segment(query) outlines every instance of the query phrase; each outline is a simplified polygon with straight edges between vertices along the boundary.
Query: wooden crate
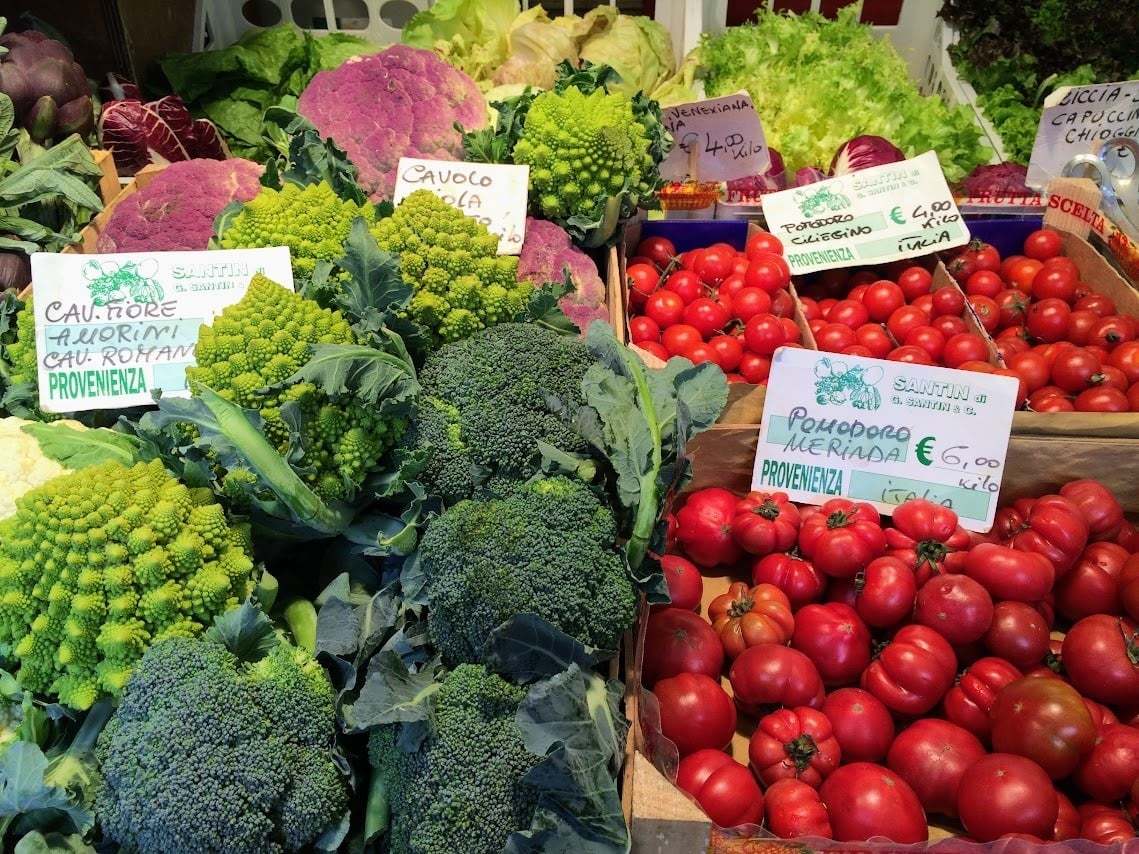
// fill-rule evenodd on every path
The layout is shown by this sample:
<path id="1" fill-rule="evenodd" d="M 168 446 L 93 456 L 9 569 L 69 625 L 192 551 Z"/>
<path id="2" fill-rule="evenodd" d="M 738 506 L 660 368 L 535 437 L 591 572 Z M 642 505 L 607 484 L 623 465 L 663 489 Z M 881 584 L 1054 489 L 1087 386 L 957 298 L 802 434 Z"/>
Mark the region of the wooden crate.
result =
<path id="1" fill-rule="evenodd" d="M 80 233 L 80 241 L 66 248 L 61 252 L 72 254 L 92 254 L 98 251 L 97 246 L 99 238 L 118 204 L 147 185 L 166 168 L 165 164 L 160 165 L 152 164 L 144 167 L 121 189 L 105 207 Z M 116 175 L 116 187 L 119 181 Z"/>
<path id="2" fill-rule="evenodd" d="M 98 184 L 98 191 L 105 207 L 111 204 L 118 195 L 122 188 L 113 157 L 110 151 L 101 149 L 92 149 L 91 151 L 94 162 L 99 167 L 101 174 Z"/>

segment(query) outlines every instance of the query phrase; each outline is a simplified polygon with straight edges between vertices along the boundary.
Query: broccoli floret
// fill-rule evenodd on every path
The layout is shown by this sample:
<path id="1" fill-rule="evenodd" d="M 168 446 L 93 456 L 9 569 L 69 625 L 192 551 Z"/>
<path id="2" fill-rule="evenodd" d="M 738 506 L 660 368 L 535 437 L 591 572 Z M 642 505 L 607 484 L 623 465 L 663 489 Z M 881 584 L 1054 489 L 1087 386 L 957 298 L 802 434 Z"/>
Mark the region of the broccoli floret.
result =
<path id="1" fill-rule="evenodd" d="M 511 833 L 531 827 L 537 799 L 534 789 L 521 779 L 541 758 L 527 751 L 514 715 L 527 692 L 478 665 L 461 665 L 446 675 L 435 695 L 428 732 L 422 744 L 408 753 L 399 743 L 401 724 L 379 726 L 370 734 L 369 755 L 376 774 L 382 779 L 392 816 L 389 839 L 390 854 L 497 854 Z"/>
<path id="2" fill-rule="evenodd" d="M 197 366 L 186 369 L 190 387 L 205 386 L 240 406 L 261 411 L 266 435 L 282 454 L 288 452 L 291 428 L 282 416 L 281 407 L 289 402 L 298 405 L 302 414 L 302 475 L 314 491 L 325 500 L 350 500 L 366 476 L 377 468 L 383 454 L 400 438 L 405 426 L 403 419 L 386 419 L 376 409 L 344 397 L 333 400 L 310 382 L 285 382 L 310 359 L 313 344 L 354 344 L 358 342 L 348 322 L 338 311 L 330 311 L 257 273 L 243 298 L 216 317 L 211 325 L 201 327 L 196 350 Z M 242 476 L 228 487 L 240 494 Z"/>
<path id="3" fill-rule="evenodd" d="M 420 556 L 428 582 L 429 607 L 428 628 L 446 663 L 480 662 L 490 632 L 517 613 L 533 613 L 587 645 L 614 650 L 621 634 L 633 624 L 636 602 L 634 588 L 615 544 L 616 524 L 612 513 L 582 482 L 554 476 L 502 489 L 498 498 L 462 501 L 431 520 L 420 544 Z"/>
<path id="4" fill-rule="evenodd" d="M 226 851 L 232 854 L 297 851 L 312 843 L 323 830 L 340 818 L 347 805 L 347 788 L 333 757 L 335 710 L 333 689 L 319 664 L 306 653 L 281 640 L 264 659 L 252 664 L 240 661 L 222 645 L 209 639 L 172 639 L 151 648 L 143 657 L 126 686 L 119 707 L 99 738 L 96 751 L 104 781 L 95 806 L 104 835 L 128 850 L 146 853 Z"/>
<path id="5" fill-rule="evenodd" d="M 20 666 L 18 678 L 28 689 L 57 696 L 61 703 L 79 709 L 89 708 L 100 695 L 118 696 L 145 648 L 166 638 L 194 636 L 216 616 L 249 594 L 253 565 L 246 548 L 245 533 L 229 525 L 221 507 L 203 491 L 192 491 L 169 475 L 157 460 L 128 468 L 111 461 L 57 477 L 17 500 L 17 513 L 0 523 L 0 647 L 7 645 Z"/>
<path id="6" fill-rule="evenodd" d="M 582 379 L 593 358 L 581 340 L 557 333 L 539 325 L 507 323 L 484 330 L 465 340 L 446 345 L 428 358 L 420 374 L 421 390 L 418 416 L 405 442 L 428 452 L 427 466 L 421 477 L 429 492 L 450 503 L 473 495 L 476 466 L 492 473 L 527 477 L 536 470 L 540 457 L 536 444 L 541 439 L 567 452 L 584 452 L 586 443 L 547 408 L 545 394 L 551 394 L 577 405 L 583 404 Z"/>
<path id="7" fill-rule="evenodd" d="M 410 317 L 431 332 L 438 343 L 463 339 L 483 328 L 516 318 L 523 310 L 533 288 L 517 281 L 517 256 L 496 256 L 499 239 L 480 223 L 426 190 L 419 190 L 405 198 L 390 217 L 377 223 L 373 232 L 381 248 L 399 254 L 401 275 L 414 292 L 409 308 Z"/>
<path id="8" fill-rule="evenodd" d="M 361 205 L 339 198 L 326 181 L 302 187 L 287 183 L 281 191 L 267 187 L 245 204 L 240 213 L 227 224 L 219 237 L 221 248 L 228 249 L 286 246 L 290 249 L 293 268 L 298 280 L 311 278 L 318 261 L 336 262 L 343 254 L 343 248 L 355 219 L 362 216 L 369 224 L 376 218 L 372 205 Z"/>

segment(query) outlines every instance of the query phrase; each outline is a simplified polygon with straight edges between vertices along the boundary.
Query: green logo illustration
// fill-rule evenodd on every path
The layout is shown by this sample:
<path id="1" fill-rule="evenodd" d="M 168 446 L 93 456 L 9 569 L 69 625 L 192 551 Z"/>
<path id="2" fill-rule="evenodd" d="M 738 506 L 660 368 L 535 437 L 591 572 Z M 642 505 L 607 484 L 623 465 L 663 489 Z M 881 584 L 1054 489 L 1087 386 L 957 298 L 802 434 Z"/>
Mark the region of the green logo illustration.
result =
<path id="1" fill-rule="evenodd" d="M 832 362 L 827 358 L 822 358 L 816 363 L 814 371 L 816 378 L 815 385 L 816 401 L 821 405 L 842 405 L 848 403 L 857 409 L 876 410 L 881 406 L 882 401 L 881 394 L 875 386 L 884 375 L 881 367 L 848 366 L 842 362 Z"/>
<path id="2" fill-rule="evenodd" d="M 158 262 L 152 258 L 139 262 L 129 262 L 125 263 L 90 261 L 83 266 L 83 274 L 87 282 L 93 305 L 102 306 L 127 300 L 141 304 L 157 303 L 163 299 L 164 291 L 160 283 L 154 278 L 158 270 Z"/>
<path id="3" fill-rule="evenodd" d="M 804 218 L 810 219 L 826 211 L 835 212 L 847 209 L 851 206 L 851 201 L 845 194 L 833 192 L 829 187 L 822 187 L 815 189 L 805 188 L 796 191 L 794 198 Z"/>

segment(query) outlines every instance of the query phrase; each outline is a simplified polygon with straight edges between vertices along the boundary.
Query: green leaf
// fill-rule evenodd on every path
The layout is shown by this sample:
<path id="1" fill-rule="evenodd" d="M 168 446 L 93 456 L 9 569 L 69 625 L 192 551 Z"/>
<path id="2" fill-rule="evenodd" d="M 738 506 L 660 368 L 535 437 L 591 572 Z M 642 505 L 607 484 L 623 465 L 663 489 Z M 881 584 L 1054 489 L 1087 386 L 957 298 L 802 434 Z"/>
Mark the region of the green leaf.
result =
<path id="1" fill-rule="evenodd" d="M 440 687 L 434 676 L 438 663 L 433 663 L 411 673 L 395 651 L 384 651 L 370 659 L 365 682 L 355 703 L 345 712 L 346 722 L 352 731 L 361 731 L 382 724 L 402 722 L 426 721 L 430 715 L 432 698 Z"/>
<path id="2" fill-rule="evenodd" d="M 10 97 L 4 93 L 0 93 L 0 136 L 6 136 L 12 128 L 15 122 L 15 107 Z"/>
<path id="3" fill-rule="evenodd" d="M 418 391 L 418 385 L 412 377 L 407 362 L 398 357 L 364 345 L 317 344 L 312 347 L 312 355 L 307 363 L 288 379 L 286 383 L 311 382 L 330 396 L 349 395 L 367 405 L 375 405 L 383 401 L 382 409 L 389 411 L 402 404 L 409 405 Z"/>
<path id="4" fill-rule="evenodd" d="M 53 832 L 46 835 L 37 830 L 24 835 L 16 844 L 13 850 L 13 854 L 95 854 L 96 849 L 88 845 L 80 834 L 62 834 Z"/>
<path id="5" fill-rule="evenodd" d="M 64 814 L 77 832 L 84 833 L 94 825 L 94 817 L 90 812 L 72 801 L 65 789 L 46 784 L 44 779 L 49 767 L 48 759 L 37 745 L 21 741 L 10 746 L 0 757 L 0 839 L 7 826 L 20 816 L 46 810 L 56 810 Z"/>
<path id="6" fill-rule="evenodd" d="M 139 461 L 140 442 L 133 437 L 105 428 L 83 430 L 55 422 L 43 423 L 35 422 L 24 425 L 21 430 L 36 439 L 44 455 L 71 470 L 110 461 L 118 462 L 128 467 Z"/>
<path id="7" fill-rule="evenodd" d="M 391 253 L 381 250 L 366 221 L 362 217 L 355 219 L 345 245 L 345 254 L 336 262 L 349 276 L 337 291 L 337 304 L 366 332 L 377 332 L 396 320 L 396 313 L 405 308 L 412 295 L 412 288 L 404 281 L 400 272 L 398 257 Z"/>
<path id="8" fill-rule="evenodd" d="M 566 634 L 534 614 L 518 614 L 493 630 L 484 649 L 486 666 L 515 683 L 526 684 L 559 674 L 573 664 L 587 670 L 596 667 L 599 662 L 613 656 L 615 652 L 597 650 Z"/>
<path id="9" fill-rule="evenodd" d="M 242 605 L 216 617 L 212 625 L 206 631 L 202 637 L 223 645 L 235 656 L 241 660 L 251 662 L 259 661 L 272 651 L 281 641 L 270 619 L 258 608 L 247 600 Z"/>

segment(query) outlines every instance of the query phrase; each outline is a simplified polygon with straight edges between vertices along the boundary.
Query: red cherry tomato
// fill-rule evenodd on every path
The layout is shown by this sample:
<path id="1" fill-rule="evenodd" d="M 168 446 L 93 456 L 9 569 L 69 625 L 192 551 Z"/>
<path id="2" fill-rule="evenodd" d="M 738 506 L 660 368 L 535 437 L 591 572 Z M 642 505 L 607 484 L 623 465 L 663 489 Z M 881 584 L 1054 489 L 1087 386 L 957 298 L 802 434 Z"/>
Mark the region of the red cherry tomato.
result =
<path id="1" fill-rule="evenodd" d="M 1063 250 L 1063 244 L 1061 236 L 1057 231 L 1043 228 L 1029 234 L 1025 240 L 1024 247 L 1024 255 L 1030 258 L 1042 261 L 1058 256 Z"/>
<path id="2" fill-rule="evenodd" d="M 668 361 L 670 355 L 661 343 L 653 341 L 644 341 L 634 345 L 646 352 L 663 361 Z"/>
<path id="3" fill-rule="evenodd" d="M 636 316 L 629 320 L 630 341 L 635 344 L 640 344 L 647 341 L 659 342 L 661 337 L 661 331 L 657 323 L 647 316 Z"/>
<path id="4" fill-rule="evenodd" d="M 743 356 L 743 346 L 739 339 L 733 336 L 721 334 L 713 337 L 708 343 L 708 347 L 712 352 L 714 361 L 727 373 L 731 373 L 737 369 Z"/>
<path id="5" fill-rule="evenodd" d="M 1101 386 L 1087 390 L 1076 396 L 1073 405 L 1076 411 L 1091 412 L 1126 412 L 1130 410 L 1130 402 L 1126 394 L 1115 388 Z"/>
<path id="6" fill-rule="evenodd" d="M 771 298 L 771 312 L 777 316 L 782 317 L 791 317 L 794 312 L 794 302 L 789 292 L 785 288 L 775 292 Z"/>
<path id="7" fill-rule="evenodd" d="M 1031 295 L 1036 300 L 1052 298 L 1058 298 L 1069 304 L 1074 301 L 1078 279 L 1078 272 L 1074 273 L 1072 269 L 1065 267 L 1044 265 L 1033 279 Z"/>
<path id="8" fill-rule="evenodd" d="M 1109 350 L 1122 343 L 1135 339 L 1137 331 L 1136 323 L 1132 318 L 1122 315 L 1113 315 L 1103 318 L 1092 328 L 1089 337 L 1089 344 L 1101 346 Z"/>
<path id="9" fill-rule="evenodd" d="M 757 252 L 750 256 L 750 263 L 744 276 L 748 286 L 757 287 L 771 293 L 788 286 L 790 282 L 790 269 L 782 256 L 767 252 Z"/>
<path id="10" fill-rule="evenodd" d="M 969 331 L 968 326 L 962 317 L 951 315 L 942 315 L 944 316 L 934 318 L 930 324 L 939 331 L 943 336 L 947 340 L 955 335 L 961 334 Z M 940 290 L 947 290 L 943 288 Z"/>
<path id="11" fill-rule="evenodd" d="M 717 290 L 718 299 L 726 296 L 732 298 L 733 304 L 735 296 L 738 292 L 746 287 L 746 283 L 742 273 L 732 273 L 721 282 Z"/>
<path id="12" fill-rule="evenodd" d="M 713 246 L 704 250 L 694 263 L 693 270 L 707 286 L 716 286 L 726 277 L 732 273 L 736 253 L 734 249 Z"/>
<path id="13" fill-rule="evenodd" d="M 766 231 L 760 230 L 748 238 L 746 246 L 746 254 L 750 261 L 756 256 L 762 254 L 771 254 L 782 255 L 784 250 L 781 241 L 775 236 Z"/>
<path id="14" fill-rule="evenodd" d="M 999 321 L 998 328 L 1006 328 L 1014 326 L 1021 326 L 1026 322 L 1028 303 L 1027 298 L 1018 290 L 1014 288 L 1002 289 L 994 298 L 999 308 Z"/>
<path id="15" fill-rule="evenodd" d="M 941 332 L 932 326 L 919 326 L 910 330 L 904 341 L 905 345 L 919 347 L 927 352 L 931 360 L 935 363 L 940 360 L 945 344 L 945 339 Z"/>
<path id="16" fill-rule="evenodd" d="M 693 347 L 704 342 L 700 331 L 693 326 L 681 323 L 667 327 L 661 335 L 661 342 L 670 356 L 684 355 Z"/>
<path id="17" fill-rule="evenodd" d="M 942 355 L 942 360 L 946 367 L 955 368 L 968 361 L 986 361 L 989 356 L 988 348 L 983 338 L 975 333 L 968 332 L 956 335 L 948 339 L 945 343 Z"/>
<path id="18" fill-rule="evenodd" d="M 747 383 L 760 384 L 765 383 L 770 373 L 771 361 L 769 357 L 763 357 L 751 352 L 745 352 L 741 358 L 738 370 Z"/>
<path id="19" fill-rule="evenodd" d="M 827 318 L 831 323 L 840 323 L 854 329 L 869 321 L 869 314 L 866 307 L 861 303 L 851 299 L 839 300 L 831 309 Z"/>
<path id="20" fill-rule="evenodd" d="M 933 306 L 933 297 L 932 292 L 921 295 L 913 300 L 910 304 L 915 307 L 921 309 L 928 316 L 932 316 Z"/>
<path id="21" fill-rule="evenodd" d="M 752 352 L 760 356 L 769 357 L 781 346 L 787 343 L 786 332 L 780 319 L 770 314 L 760 314 L 752 317 L 745 326 L 744 333 L 744 344 Z"/>
<path id="22" fill-rule="evenodd" d="M 866 348 L 870 355 L 876 358 L 884 358 L 894 345 L 885 328 L 876 323 L 868 323 L 858 327 L 855 331 L 857 343 Z"/>
<path id="23" fill-rule="evenodd" d="M 887 354 L 887 359 L 905 363 L 930 365 L 934 363 L 926 350 L 915 345 L 904 345 L 896 348 Z"/>
<path id="24" fill-rule="evenodd" d="M 939 288 L 932 292 L 932 314 L 934 318 L 945 316 L 960 317 L 964 311 L 966 301 L 964 294 L 956 287 L 949 286 Z"/>
<path id="25" fill-rule="evenodd" d="M 644 306 L 645 314 L 655 322 L 663 329 L 680 322 L 683 316 L 685 303 L 681 296 L 670 290 L 658 290 L 647 299 Z"/>
<path id="26" fill-rule="evenodd" d="M 736 318 L 745 323 L 756 315 L 771 313 L 772 299 L 768 293 L 758 288 L 750 287 L 745 287 L 732 294 L 732 313 Z"/>
<path id="27" fill-rule="evenodd" d="M 896 340 L 904 340 L 909 331 L 916 327 L 928 325 L 930 321 L 929 315 L 920 309 L 913 306 L 903 306 L 892 313 L 887 322 L 887 328 Z"/>
<path id="28" fill-rule="evenodd" d="M 970 295 L 967 300 L 974 313 L 986 331 L 992 333 L 997 330 L 1000 320 L 1000 309 L 996 301 L 989 297 L 978 295 Z"/>
<path id="29" fill-rule="evenodd" d="M 685 307 L 683 317 L 684 321 L 697 329 L 703 338 L 709 338 L 724 327 L 731 317 L 726 309 L 710 298 L 698 298 Z"/>
<path id="30" fill-rule="evenodd" d="M 1100 317 L 1105 317 L 1116 314 L 1116 307 L 1114 301 L 1106 295 L 1093 292 L 1078 299 L 1073 308 L 1077 310 L 1091 310 Z"/>
<path id="31" fill-rule="evenodd" d="M 786 343 L 790 344 L 799 343 L 801 340 L 802 333 L 796 322 L 791 317 L 779 317 L 785 331 Z"/>
<path id="32" fill-rule="evenodd" d="M 869 314 L 870 319 L 879 323 L 885 322 L 895 310 L 902 307 L 906 301 L 905 295 L 900 287 L 896 284 L 887 280 L 879 280 L 867 286 L 862 298 L 862 302 Z"/>
<path id="33" fill-rule="evenodd" d="M 907 268 L 898 276 L 897 283 L 905 295 L 907 301 L 911 302 L 924 294 L 929 293 L 932 285 L 932 276 L 927 269 L 917 266 L 912 266 Z"/>
<path id="34" fill-rule="evenodd" d="M 828 322 L 815 333 L 816 344 L 821 351 L 828 352 L 840 352 L 850 346 L 856 344 L 858 340 L 853 329 L 845 324 Z"/>
<path id="35" fill-rule="evenodd" d="M 990 270 L 978 270 L 969 276 L 965 284 L 965 293 L 969 295 L 978 295 L 993 298 L 1004 288 L 1004 282 L 999 274 Z"/>
<path id="36" fill-rule="evenodd" d="M 1034 303 L 1029 307 L 1026 323 L 1027 329 L 1032 336 L 1044 342 L 1053 342 L 1061 340 L 1067 333 L 1071 310 L 1065 301 L 1055 298 L 1049 298 Z"/>
<path id="37" fill-rule="evenodd" d="M 1047 385 L 1050 371 L 1046 361 L 1040 353 L 1033 351 L 1014 354 L 1007 361 L 1009 367 L 1017 373 L 1025 382 L 1030 394 Z"/>
<path id="38" fill-rule="evenodd" d="M 703 295 L 705 290 L 703 282 L 697 274 L 689 270 L 678 270 L 669 275 L 665 281 L 664 289 L 680 296 L 685 306 Z"/>
<path id="39" fill-rule="evenodd" d="M 1095 354 L 1083 348 L 1074 347 L 1058 354 L 1052 366 L 1051 375 L 1052 384 L 1069 393 L 1076 394 L 1092 385 L 1093 379 L 1101 371 L 1101 361 Z"/>
<path id="40" fill-rule="evenodd" d="M 638 308 L 644 305 L 648 297 L 660 286 L 660 274 L 655 268 L 648 264 L 637 263 L 629 265 L 626 272 L 627 277 L 630 301 L 634 308 Z"/>
<path id="41" fill-rule="evenodd" d="M 676 254 L 676 248 L 672 241 L 659 235 L 643 239 L 637 246 L 637 254 L 648 258 L 660 268 L 666 267 Z"/>

